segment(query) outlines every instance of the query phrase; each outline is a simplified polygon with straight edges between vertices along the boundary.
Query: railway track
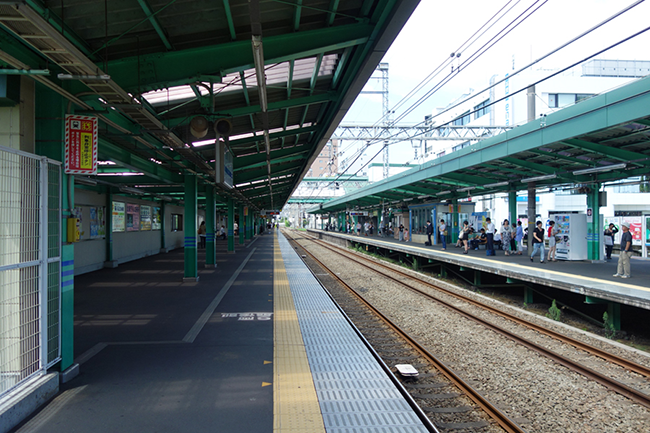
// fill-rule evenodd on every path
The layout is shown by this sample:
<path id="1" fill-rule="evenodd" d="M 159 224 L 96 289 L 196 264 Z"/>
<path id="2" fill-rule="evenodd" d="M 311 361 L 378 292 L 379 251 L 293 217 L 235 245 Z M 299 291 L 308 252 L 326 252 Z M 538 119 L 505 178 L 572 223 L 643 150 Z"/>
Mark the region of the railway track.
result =
<path id="1" fill-rule="evenodd" d="M 416 284 L 430 288 L 490 312 L 515 323 L 567 344 L 646 377 L 650 377 L 650 369 L 644 366 L 543 327 L 508 313 L 420 279 L 408 273 L 376 261 L 364 258 L 328 244 L 323 241 L 304 235 L 303 238 L 362 266 L 380 274 L 384 277 L 414 292 L 438 303 L 516 342 L 529 348 L 582 375 L 650 409 L 650 396 L 608 376 L 585 366 L 538 344 L 534 343 L 484 319 L 466 311 L 456 305 L 434 296 L 414 286 Z"/>
<path id="2" fill-rule="evenodd" d="M 392 366 L 399 364 L 411 364 L 417 367 L 420 373 L 416 378 L 403 377 L 401 382 L 415 400 L 420 402 L 420 407 L 437 426 L 446 430 L 467 430 L 474 431 L 496 424 L 505 432 L 526 432 L 518 424 L 490 402 L 474 388 L 455 373 L 411 336 L 404 332 L 380 311 L 369 303 L 312 254 L 288 235 L 293 244 L 301 248 L 313 263 L 326 272 L 343 290 L 338 290 L 328 283 L 330 293 L 377 352 L 385 363 Z M 473 402 L 474 407 L 468 406 L 464 396 Z M 312 269 L 318 278 L 321 274 Z M 485 415 L 491 422 L 486 422 Z M 481 411 L 485 416 L 476 413 Z"/>

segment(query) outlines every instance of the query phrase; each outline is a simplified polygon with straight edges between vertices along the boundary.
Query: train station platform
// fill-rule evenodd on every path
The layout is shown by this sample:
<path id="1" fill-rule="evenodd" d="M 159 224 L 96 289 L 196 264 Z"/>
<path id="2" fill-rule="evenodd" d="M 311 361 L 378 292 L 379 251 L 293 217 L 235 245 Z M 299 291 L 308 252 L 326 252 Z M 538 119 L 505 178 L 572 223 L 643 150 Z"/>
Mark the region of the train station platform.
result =
<path id="1" fill-rule="evenodd" d="M 217 269 L 203 269 L 204 254 L 199 250 L 199 282 L 183 282 L 183 249 L 176 250 L 79 276 L 75 280 L 75 357 L 80 366 L 80 375 L 62 386 L 57 396 L 11 432 L 26 433 L 174 431 L 178 432 L 233 431 L 258 432 L 424 432 L 428 430 L 377 360 L 278 230 L 236 248 L 235 254 L 225 254 L 225 243 L 218 243 Z"/>
<path id="2" fill-rule="evenodd" d="M 533 263 L 526 254 L 522 255 L 505 256 L 504 251 L 497 250 L 496 256 L 486 256 L 485 250 L 470 250 L 468 254 L 462 254 L 462 248 L 455 248 L 453 243 L 447 245 L 447 249 L 443 251 L 441 245 L 427 246 L 412 242 L 401 242 L 395 239 L 376 236 L 360 236 L 336 232 L 309 229 L 310 233 L 322 239 L 340 243 L 352 242 L 380 249 L 390 257 L 391 254 L 400 259 L 408 258 L 411 263 L 413 257 L 421 257 L 422 263 L 416 262 L 420 267 L 453 265 L 463 270 L 476 270 L 475 277 L 480 281 L 480 273 L 494 274 L 516 281 L 532 283 L 585 295 L 588 302 L 606 301 L 650 309 L 650 260 L 631 258 L 631 279 L 623 279 L 613 277 L 617 268 L 617 255 L 608 262 L 574 261 L 562 261 L 539 263 L 539 255 Z"/>

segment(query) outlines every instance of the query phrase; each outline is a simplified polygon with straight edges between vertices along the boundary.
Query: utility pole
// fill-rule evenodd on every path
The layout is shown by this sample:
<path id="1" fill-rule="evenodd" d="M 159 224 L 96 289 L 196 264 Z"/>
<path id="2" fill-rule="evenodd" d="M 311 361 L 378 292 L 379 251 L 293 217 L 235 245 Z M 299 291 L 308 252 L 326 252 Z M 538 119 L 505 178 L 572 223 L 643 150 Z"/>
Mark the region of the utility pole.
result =
<path id="1" fill-rule="evenodd" d="M 384 134 L 387 134 L 390 123 L 389 92 L 388 63 L 380 63 L 377 69 L 382 73 L 382 92 L 383 124 L 385 128 Z M 387 138 L 385 138 L 383 152 L 383 179 L 389 178 L 389 143 Z"/>

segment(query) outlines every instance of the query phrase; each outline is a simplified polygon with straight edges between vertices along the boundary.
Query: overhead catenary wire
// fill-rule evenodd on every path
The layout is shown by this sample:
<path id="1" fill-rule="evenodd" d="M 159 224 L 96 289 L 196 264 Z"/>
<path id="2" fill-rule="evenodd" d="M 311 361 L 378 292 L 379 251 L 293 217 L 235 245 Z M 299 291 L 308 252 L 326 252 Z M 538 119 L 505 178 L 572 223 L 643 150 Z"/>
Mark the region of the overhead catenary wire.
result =
<path id="1" fill-rule="evenodd" d="M 447 75 L 426 94 L 408 108 L 406 113 L 399 116 L 395 121 L 396 122 L 400 120 L 431 96 L 445 84 L 458 74 L 463 65 L 472 63 L 483 55 L 492 47 L 544 5 L 549 1 L 545 0 L 532 11 L 530 10 L 542 0 L 536 0 L 533 4 L 526 8 L 525 10 L 512 20 L 501 30 L 472 54 L 458 68 L 455 73 L 453 72 Z M 348 166 L 341 174 L 345 174 L 350 167 L 364 154 L 360 153 Z M 378 156 L 376 155 L 371 158 L 361 167 L 363 168 Z M 366 141 L 366 147 L 373 145 L 372 139 Z M 381 137 L 384 140 L 388 137 Z M 422 122 L 415 126 L 420 126 Z M 383 145 L 382 150 L 386 147 Z M 501 36 L 495 40 L 500 34 Z"/>
<path id="2" fill-rule="evenodd" d="M 638 0 L 604 20 L 544 55 L 525 66 L 510 74 L 507 78 L 511 78 L 570 45 L 616 18 L 642 3 L 645 0 Z M 618 42 L 552 74 L 534 83 L 537 84 L 555 76 L 575 66 L 646 32 L 648 27 Z M 473 95 L 445 109 L 431 118 L 434 119 L 488 90 L 503 82 L 507 79 L 505 77 Z M 369 146 L 376 144 L 395 136 L 395 135 L 387 137 L 375 137 L 367 141 Z M 503 100 L 508 97 L 523 91 L 532 85 L 526 87 L 488 104 L 483 109 Z M 384 147 L 382 147 L 379 152 L 375 155 L 354 174 L 356 174 L 364 168 L 382 152 Z M 347 169 L 333 181 L 334 182 L 338 181 L 341 175 L 346 173 Z M 450 121 L 433 129 L 437 129 L 450 123 Z M 416 127 L 421 126 L 425 122 L 421 122 L 413 126 Z M 425 133 L 423 132 L 412 137 L 413 139 Z M 478 111 L 478 110 L 468 112 L 470 115 Z M 356 162 L 356 160 L 348 166 L 350 167 Z M 331 183 L 323 187 L 328 187 Z"/>
<path id="3" fill-rule="evenodd" d="M 438 74 L 454 60 L 453 56 L 448 57 L 423 79 L 412 89 L 385 114 L 381 116 L 378 120 L 373 123 L 373 127 L 378 125 L 383 122 L 386 116 L 397 110 L 426 85 L 432 81 Z M 515 4 L 498 18 L 494 20 L 513 0 L 509 0 L 506 4 L 493 15 L 455 50 L 453 54 L 460 52 L 471 47 L 482 36 L 495 25 L 519 4 L 521 0 L 517 0 Z M 346 148 L 340 151 L 342 154 L 356 144 L 360 140 L 354 140 Z M 489 25 L 489 27 L 484 28 Z"/>
<path id="4" fill-rule="evenodd" d="M 481 108 L 489 107 L 514 95 L 522 92 L 526 90 L 530 87 L 536 85 L 570 69 L 588 60 L 621 44 L 650 30 L 650 26 L 649 26 L 605 48 L 570 65 L 555 72 L 548 76 L 528 85 L 492 102 Z M 374 155 L 370 160 L 371 161 L 380 154 L 385 146 L 382 146 L 379 152 Z M 375 144 L 380 143 L 387 138 L 382 137 L 381 139 L 370 144 Z M 453 120 L 439 126 L 436 129 L 450 124 Z M 470 115 L 479 111 L 480 110 L 473 110 L 468 113 Z M 423 132 L 419 133 L 410 138 L 417 137 L 425 133 Z M 369 163 L 367 163 L 359 169 L 355 174 L 365 167 Z"/>

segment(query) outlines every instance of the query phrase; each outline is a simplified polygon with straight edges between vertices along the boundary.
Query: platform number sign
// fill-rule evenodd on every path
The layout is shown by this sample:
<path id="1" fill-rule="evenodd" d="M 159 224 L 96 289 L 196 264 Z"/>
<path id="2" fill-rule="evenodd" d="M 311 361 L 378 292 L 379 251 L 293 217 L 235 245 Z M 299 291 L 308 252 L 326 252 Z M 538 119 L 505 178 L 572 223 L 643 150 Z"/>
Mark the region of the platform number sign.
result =
<path id="1" fill-rule="evenodd" d="M 95 175 L 97 172 L 97 156 L 98 122 L 96 117 L 71 115 L 66 115 L 65 120 L 65 174 L 82 174 Z"/>

